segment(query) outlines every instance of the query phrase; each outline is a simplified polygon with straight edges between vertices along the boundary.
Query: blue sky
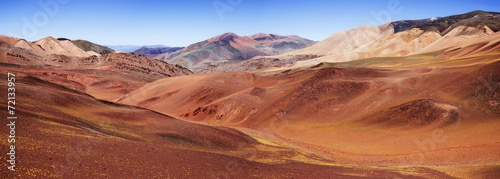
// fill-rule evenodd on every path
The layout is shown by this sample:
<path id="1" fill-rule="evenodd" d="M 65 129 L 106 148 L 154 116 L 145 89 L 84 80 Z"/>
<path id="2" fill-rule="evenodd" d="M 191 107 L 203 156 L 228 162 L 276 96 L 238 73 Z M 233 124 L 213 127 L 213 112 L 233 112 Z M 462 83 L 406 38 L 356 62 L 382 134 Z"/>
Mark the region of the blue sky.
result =
<path id="1" fill-rule="evenodd" d="M 323 40 L 337 31 L 350 29 L 363 25 L 378 25 L 395 20 L 409 20 L 452 15 L 464 13 L 475 10 L 495 11 L 500 13 L 500 1 L 465 1 L 413 0 L 365 0 L 361 1 L 349 0 L 338 1 L 320 0 L 174 0 L 155 1 L 139 0 L 86 0 L 38 0 L 26 1 L 0 1 L 2 9 L 0 13 L 0 34 L 19 37 L 32 41 L 48 36 L 88 40 L 99 44 L 112 45 L 151 45 L 186 46 L 226 32 L 233 32 L 239 35 L 250 35 L 261 32 L 285 35 L 297 35 L 314 40 Z"/>

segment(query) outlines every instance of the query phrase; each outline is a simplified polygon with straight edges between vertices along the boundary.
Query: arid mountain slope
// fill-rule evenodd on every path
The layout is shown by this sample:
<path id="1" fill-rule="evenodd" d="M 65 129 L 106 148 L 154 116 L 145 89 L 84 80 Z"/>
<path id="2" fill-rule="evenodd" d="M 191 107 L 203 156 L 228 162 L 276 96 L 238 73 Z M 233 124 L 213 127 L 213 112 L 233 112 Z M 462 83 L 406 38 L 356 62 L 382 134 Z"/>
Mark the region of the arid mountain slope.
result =
<path id="1" fill-rule="evenodd" d="M 7 78 L 6 73 L 10 72 L 16 74 L 16 97 L 19 101 L 16 106 L 16 115 L 19 119 L 16 123 L 16 156 L 23 156 L 16 159 L 16 173 L 0 169 L 0 174 L 5 177 L 60 177 L 64 178 L 85 177 L 125 177 L 129 176 L 166 178 L 170 177 L 219 178 L 224 177 L 245 178 L 249 177 L 300 178 L 312 177 L 317 178 L 337 177 L 342 178 L 359 178 L 359 176 L 370 176 L 370 178 L 381 178 L 392 176 L 408 178 L 431 177 L 449 177 L 444 172 L 424 166 L 413 168 L 395 166 L 391 167 L 367 167 L 352 165 L 336 165 L 310 152 L 273 139 L 266 138 L 255 133 L 222 126 L 207 125 L 180 120 L 147 109 L 98 100 L 87 94 L 32 76 L 31 72 L 16 71 L 16 65 L 8 65 L 0 69 L 2 78 Z M 8 130 L 1 130 L 0 136 L 6 138 L 10 135 Z M 0 144 L 1 148 L 8 148 L 7 140 L 2 140 Z M 0 90 L 6 91 L 8 87 L 6 83 L 0 85 Z M 7 101 L 4 97 L 0 106 L 7 108 Z M 423 173 L 409 173 L 416 168 Z M 0 159 L 5 161 L 8 155 L 2 155 Z M 3 162 L 1 166 L 6 168 L 9 163 Z M 149 166 L 147 170 L 139 166 Z M 479 172 L 486 170 L 479 168 Z"/>
<path id="2" fill-rule="evenodd" d="M 249 128 L 272 134 L 279 140 L 289 142 L 320 153 L 339 162 L 365 164 L 369 163 L 443 165 L 466 165 L 473 163 L 482 166 L 499 163 L 498 150 L 500 146 L 497 139 L 500 115 L 499 94 L 500 44 L 492 42 L 488 44 L 479 44 L 458 49 L 441 51 L 434 54 L 387 58 L 375 58 L 341 63 L 323 64 L 307 70 L 288 70 L 278 74 L 240 72 L 199 74 L 158 80 L 128 94 L 121 98 L 118 103 L 136 105 L 188 120 L 200 121 L 231 126 Z M 429 135 L 437 132 L 442 136 L 428 143 Z M 338 68 L 327 66 L 343 66 Z"/>

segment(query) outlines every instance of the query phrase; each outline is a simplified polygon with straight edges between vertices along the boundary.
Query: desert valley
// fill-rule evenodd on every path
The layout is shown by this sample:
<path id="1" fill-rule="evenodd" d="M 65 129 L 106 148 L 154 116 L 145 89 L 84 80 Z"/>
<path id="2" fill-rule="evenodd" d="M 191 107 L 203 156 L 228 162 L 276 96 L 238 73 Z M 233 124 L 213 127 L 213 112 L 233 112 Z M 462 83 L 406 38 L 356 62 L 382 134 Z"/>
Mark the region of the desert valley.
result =
<path id="1" fill-rule="evenodd" d="M 331 36 L 321 41 L 314 41 L 298 36 L 261 33 L 245 36 L 229 32 L 183 47 L 144 47 L 131 52 L 121 52 L 92 42 L 61 37 L 48 37 L 31 42 L 24 39 L 0 35 L 0 60 L 2 80 L 10 78 L 9 73 L 15 74 L 16 119 L 16 172 L 9 171 L 8 155 L 1 155 L 0 173 L 3 178 L 41 178 L 51 177 L 74 178 L 213 178 L 500 178 L 500 54 L 500 12 L 473 11 L 463 14 L 417 20 L 392 21 L 378 26 L 362 26 L 345 31 L 333 32 Z M 10 131 L 5 126 L 0 132 L 2 148 L 8 152 Z M 0 84 L 0 91 L 8 91 L 9 86 L 6 82 Z M 7 98 L 3 97 L 1 107 L 8 109 Z"/>

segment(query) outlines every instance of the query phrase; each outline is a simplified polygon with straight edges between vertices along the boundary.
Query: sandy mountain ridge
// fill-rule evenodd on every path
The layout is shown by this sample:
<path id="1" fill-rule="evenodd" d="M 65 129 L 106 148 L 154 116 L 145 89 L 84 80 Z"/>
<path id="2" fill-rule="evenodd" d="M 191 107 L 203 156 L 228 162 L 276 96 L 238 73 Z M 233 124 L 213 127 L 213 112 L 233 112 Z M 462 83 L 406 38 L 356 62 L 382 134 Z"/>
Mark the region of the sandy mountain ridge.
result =
<path id="1" fill-rule="evenodd" d="M 330 38 L 326 39 L 324 44 L 320 42 L 316 47 L 292 52 L 286 55 L 311 54 L 321 55 L 321 59 L 315 59 L 308 61 L 297 62 L 296 66 L 303 66 L 314 65 L 320 62 L 342 62 L 374 57 L 379 57 L 402 56 L 414 54 L 424 53 L 471 44 L 471 40 L 475 41 L 480 37 L 492 35 L 494 32 L 487 27 L 479 27 L 459 26 L 443 36 L 436 32 L 432 31 L 425 31 L 418 29 L 414 29 L 384 36 L 383 31 L 374 30 L 369 32 L 381 35 L 380 38 L 372 39 L 360 37 L 365 42 L 356 42 L 355 40 L 351 42 L 337 42 L 336 39 L 341 39 L 342 35 L 335 34 Z M 335 44 L 340 44 L 345 43 L 356 47 L 351 49 L 333 48 L 336 50 L 328 50 L 331 45 Z M 496 35 L 488 39 L 481 38 L 486 41 L 493 40 L 498 37 Z M 353 31 L 360 33 L 366 33 L 366 31 L 360 32 L 356 29 Z"/>
<path id="2" fill-rule="evenodd" d="M 86 57 L 95 55 L 98 56 L 114 52 L 115 51 L 107 47 L 103 46 L 84 40 L 71 40 L 63 38 L 56 39 L 56 38 L 50 36 L 42 39 L 40 39 L 34 42 L 30 42 L 19 38 L 0 35 L 0 40 L 4 41 L 8 43 L 13 46 L 38 51 L 64 55 L 71 56 Z"/>
<path id="3" fill-rule="evenodd" d="M 274 34 L 268 34 L 260 33 L 250 36 L 239 36 L 233 33 L 226 33 L 219 36 L 213 37 L 204 41 L 193 44 L 181 50 L 172 53 L 168 53 L 154 57 L 157 59 L 163 60 L 170 63 L 182 65 L 192 70 L 200 69 L 211 63 L 223 60 L 246 60 L 256 56 L 265 56 L 281 54 L 309 46 L 315 43 L 314 41 L 291 35 L 285 36 Z"/>
<path id="4" fill-rule="evenodd" d="M 410 21 L 402 21 L 392 22 L 379 26 L 360 27 L 344 32 L 338 32 L 311 47 L 292 52 L 285 55 L 308 54 L 323 55 L 324 57 L 307 62 L 300 62 L 296 66 L 313 65 L 317 62 L 337 62 L 350 61 L 364 58 L 377 57 L 400 56 L 429 52 L 454 47 L 470 42 L 466 39 L 476 39 L 479 37 L 491 35 L 499 30 L 500 14 L 494 12 L 474 11 L 469 13 L 441 18 L 434 20 L 429 19 Z M 404 26 L 406 23 L 411 25 Z"/>
<path id="5" fill-rule="evenodd" d="M 17 47 L 24 48 L 37 51 L 46 52 L 71 56 L 86 57 L 95 55 L 100 57 L 99 51 L 93 51 L 93 49 L 87 49 L 83 46 L 79 47 L 69 40 L 65 39 L 59 40 L 53 37 L 48 37 L 38 40 L 34 42 L 29 42 L 25 40 L 14 37 L 10 37 L 2 35 L 0 35 L 0 40 L 4 41 L 10 44 Z M 77 42 L 80 43 L 82 42 Z M 93 45 L 96 46 L 98 45 Z"/>

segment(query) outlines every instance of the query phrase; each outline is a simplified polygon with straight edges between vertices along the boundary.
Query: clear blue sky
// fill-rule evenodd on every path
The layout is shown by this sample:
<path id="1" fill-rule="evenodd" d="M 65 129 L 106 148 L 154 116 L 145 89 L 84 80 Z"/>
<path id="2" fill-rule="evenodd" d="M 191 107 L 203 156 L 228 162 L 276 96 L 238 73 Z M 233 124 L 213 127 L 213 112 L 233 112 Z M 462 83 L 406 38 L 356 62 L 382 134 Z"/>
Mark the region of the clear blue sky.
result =
<path id="1" fill-rule="evenodd" d="M 260 32 L 287 35 L 297 35 L 314 40 L 321 40 L 340 30 L 347 30 L 363 25 L 379 25 L 392 20 L 409 20 L 452 15 L 464 13 L 475 10 L 495 11 L 500 13 L 500 0 L 484 1 L 401 0 L 383 0 L 379 1 L 371 0 L 358 1 L 352 0 L 336 1 L 324 0 L 310 1 L 302 0 L 167 0 L 161 1 L 133 0 L 36 0 L 28 1 L 14 0 L 0 2 L 2 9 L 0 13 L 0 34 L 20 37 L 32 41 L 48 36 L 88 40 L 99 44 L 112 45 L 151 45 L 186 46 L 226 32 L 233 32 L 239 35 L 250 35 Z M 48 9 L 38 3 L 49 4 Z"/>

